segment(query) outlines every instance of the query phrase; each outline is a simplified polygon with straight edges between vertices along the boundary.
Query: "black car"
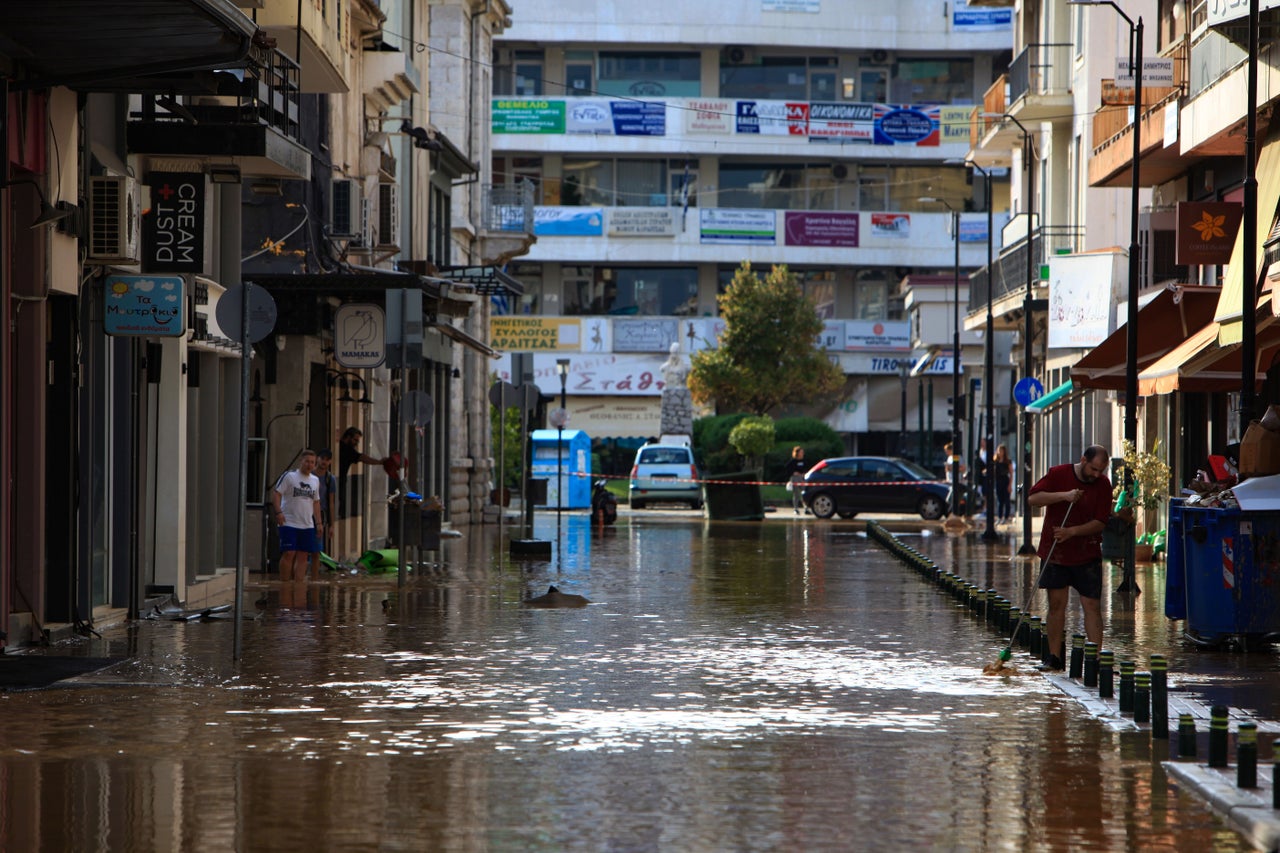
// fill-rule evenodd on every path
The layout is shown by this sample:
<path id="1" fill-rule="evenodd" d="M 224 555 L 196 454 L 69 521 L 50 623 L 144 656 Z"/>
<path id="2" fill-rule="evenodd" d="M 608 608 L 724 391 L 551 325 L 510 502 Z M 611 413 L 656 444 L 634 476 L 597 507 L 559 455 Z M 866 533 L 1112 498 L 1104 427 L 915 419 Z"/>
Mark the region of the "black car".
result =
<path id="1" fill-rule="evenodd" d="M 909 460 L 889 457 L 840 457 L 821 460 L 806 473 L 802 493 L 802 500 L 818 518 L 829 518 L 837 513 L 841 518 L 851 518 L 860 513 L 917 513 L 926 520 L 936 520 L 946 516 L 950 507 L 950 484 L 936 474 Z M 976 508 L 980 503 L 980 497 L 962 483 L 962 499 Z"/>

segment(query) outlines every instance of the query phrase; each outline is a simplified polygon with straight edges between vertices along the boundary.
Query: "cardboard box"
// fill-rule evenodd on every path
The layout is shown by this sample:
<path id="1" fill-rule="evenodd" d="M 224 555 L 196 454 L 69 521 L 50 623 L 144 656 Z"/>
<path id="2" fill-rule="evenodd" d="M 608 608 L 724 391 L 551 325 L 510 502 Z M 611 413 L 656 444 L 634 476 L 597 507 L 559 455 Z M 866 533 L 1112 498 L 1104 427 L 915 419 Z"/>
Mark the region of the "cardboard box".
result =
<path id="1" fill-rule="evenodd" d="M 1280 432 L 1272 432 L 1266 429 L 1257 421 L 1252 421 L 1249 426 L 1241 443 L 1239 473 L 1242 478 L 1280 474 Z"/>

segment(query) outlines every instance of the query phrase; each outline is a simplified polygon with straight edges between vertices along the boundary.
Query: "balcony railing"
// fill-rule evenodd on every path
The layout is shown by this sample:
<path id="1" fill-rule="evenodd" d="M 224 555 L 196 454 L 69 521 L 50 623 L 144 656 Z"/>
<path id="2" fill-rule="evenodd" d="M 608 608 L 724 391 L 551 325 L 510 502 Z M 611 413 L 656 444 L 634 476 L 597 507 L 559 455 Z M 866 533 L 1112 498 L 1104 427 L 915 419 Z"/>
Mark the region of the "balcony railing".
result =
<path id="1" fill-rule="evenodd" d="M 520 180 L 515 186 L 502 186 L 488 185 L 483 187 L 482 198 L 482 229 L 489 231 L 514 232 L 528 234 L 534 234 L 534 213 L 535 191 L 532 181 Z"/>
<path id="2" fill-rule="evenodd" d="M 300 141 L 299 116 L 299 66 L 277 49 L 260 52 L 259 62 L 251 64 L 241 70 L 215 72 L 218 89 L 215 94 L 184 97 L 184 103 L 178 103 L 167 95 L 143 95 L 141 111 L 133 116 L 145 122 L 183 122 L 198 125 L 264 125 L 274 129 L 290 140 Z"/>
<path id="3" fill-rule="evenodd" d="M 1033 286 L 1038 286 L 1040 279 L 1040 268 L 1051 255 L 1081 250 L 1086 229 L 1082 226 L 1046 226 L 1032 231 L 1030 245 Z M 1012 294 L 1026 293 L 1028 261 L 1028 241 L 1025 237 L 1002 252 L 999 258 L 994 261 L 994 281 L 993 302 Z M 968 309 L 973 311 L 986 306 L 992 277 L 984 267 L 972 275 L 970 281 Z"/>
<path id="4" fill-rule="evenodd" d="M 1071 55 L 1072 45 L 1068 43 L 1030 44 L 1013 60 L 1008 71 L 1009 101 L 1014 104 L 1026 95 L 1065 95 L 1071 92 Z"/>

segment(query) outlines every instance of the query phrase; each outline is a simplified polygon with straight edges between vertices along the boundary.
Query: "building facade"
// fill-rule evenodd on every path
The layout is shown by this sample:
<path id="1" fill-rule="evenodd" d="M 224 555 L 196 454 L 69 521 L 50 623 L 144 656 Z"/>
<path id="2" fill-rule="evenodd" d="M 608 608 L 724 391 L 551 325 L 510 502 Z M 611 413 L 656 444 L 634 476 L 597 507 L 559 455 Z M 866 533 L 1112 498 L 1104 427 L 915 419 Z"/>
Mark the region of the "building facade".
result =
<path id="1" fill-rule="evenodd" d="M 989 198 L 964 166 L 972 110 L 1008 59 L 1010 12 L 905 1 L 887 10 L 868 3 L 581 4 L 582 9 L 536 0 L 518 5 L 509 28 L 496 40 L 492 124 L 493 184 L 534 194 L 536 243 L 508 268 L 524 287 L 522 298 L 495 304 L 491 338 L 500 350 L 533 352 L 533 379 L 545 394 L 561 394 L 556 358 L 570 360 L 565 388 L 572 427 L 628 444 L 659 434 L 660 365 L 675 342 L 687 353 L 716 344 L 717 298 L 743 261 L 763 273 L 773 264 L 787 264 L 826 321 L 823 344 L 848 377 L 837 399 L 817 401 L 802 413 L 827 419 L 855 451 L 904 453 L 941 466 L 941 440 L 949 431 L 951 311 L 955 267 L 967 274 L 986 258 L 988 206 L 996 206 L 995 228 L 1007 220 L 1008 177 L 999 175 Z M 941 296 L 908 299 L 903 283 L 912 278 Z M 965 331 L 965 344 L 978 356 L 977 337 Z M 953 235 L 950 207 L 960 213 L 960 227 Z M 936 330 L 936 340 L 922 339 L 916 328 Z"/>

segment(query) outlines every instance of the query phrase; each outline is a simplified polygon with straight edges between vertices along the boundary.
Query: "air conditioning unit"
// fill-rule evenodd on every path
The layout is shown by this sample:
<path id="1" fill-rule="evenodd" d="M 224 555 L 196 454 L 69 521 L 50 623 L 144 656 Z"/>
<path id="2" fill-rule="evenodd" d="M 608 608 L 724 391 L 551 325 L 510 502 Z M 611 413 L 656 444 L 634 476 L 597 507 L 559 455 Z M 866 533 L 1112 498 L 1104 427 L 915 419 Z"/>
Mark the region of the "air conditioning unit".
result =
<path id="1" fill-rule="evenodd" d="M 731 45 L 722 48 L 722 63 L 730 65 L 742 65 L 754 63 L 754 53 L 750 48 L 739 45 Z"/>
<path id="2" fill-rule="evenodd" d="M 88 263 L 135 264 L 140 261 L 140 190 L 135 179 L 125 176 L 91 176 L 89 194 Z"/>
<path id="3" fill-rule="evenodd" d="M 848 175 L 848 168 L 846 164 L 842 163 L 834 163 L 831 168 L 831 173 L 834 180 L 839 182 L 847 179 Z"/>
<path id="4" fill-rule="evenodd" d="M 363 234 L 363 198 L 358 181 L 350 179 L 334 179 L 331 184 L 329 228 L 330 236 L 341 238 L 357 238 Z"/>
<path id="5" fill-rule="evenodd" d="M 400 212 L 399 207 L 399 185 L 395 184 L 381 183 L 379 187 L 378 209 L 376 239 L 378 248 L 389 248 L 398 247 L 399 241 Z"/>
<path id="6" fill-rule="evenodd" d="M 883 49 L 874 49 L 871 54 L 871 59 L 874 64 L 881 65 L 885 64 L 889 60 L 889 55 L 887 51 Z"/>

